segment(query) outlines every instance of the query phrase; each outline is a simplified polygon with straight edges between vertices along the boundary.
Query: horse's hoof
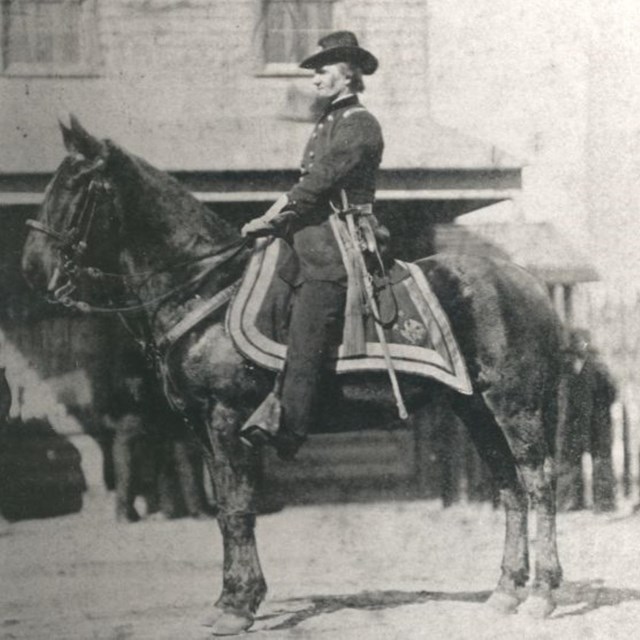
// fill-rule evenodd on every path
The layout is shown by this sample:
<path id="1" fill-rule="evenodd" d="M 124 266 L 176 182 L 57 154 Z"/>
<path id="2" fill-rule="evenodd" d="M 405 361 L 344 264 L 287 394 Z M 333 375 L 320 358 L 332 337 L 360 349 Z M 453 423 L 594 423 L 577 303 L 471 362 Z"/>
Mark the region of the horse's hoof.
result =
<path id="1" fill-rule="evenodd" d="M 534 619 L 544 619 L 550 616 L 556 607 L 553 597 L 549 594 L 542 595 L 532 594 L 525 601 L 521 606 L 519 610 L 520 613 Z"/>
<path id="2" fill-rule="evenodd" d="M 203 626 L 209 627 L 213 627 L 220 617 L 224 614 L 224 610 L 218 606 L 214 605 L 211 612 L 206 616 L 202 623 Z"/>
<path id="3" fill-rule="evenodd" d="M 494 591 L 486 602 L 486 605 L 498 613 L 506 615 L 515 613 L 520 603 L 520 599 L 514 594 L 501 591 Z"/>
<path id="4" fill-rule="evenodd" d="M 252 626 L 254 619 L 252 615 L 247 613 L 241 613 L 230 611 L 223 611 L 216 621 L 211 625 L 213 635 L 224 636 L 234 635 L 246 631 Z"/>

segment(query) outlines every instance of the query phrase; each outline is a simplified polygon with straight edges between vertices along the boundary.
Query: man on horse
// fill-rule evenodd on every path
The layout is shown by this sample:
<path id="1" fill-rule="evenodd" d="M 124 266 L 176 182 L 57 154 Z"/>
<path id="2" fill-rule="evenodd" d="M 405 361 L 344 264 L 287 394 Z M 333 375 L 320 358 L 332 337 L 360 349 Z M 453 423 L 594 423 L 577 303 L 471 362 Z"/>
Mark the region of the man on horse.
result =
<path id="1" fill-rule="evenodd" d="M 348 211 L 371 220 L 377 172 L 382 157 L 383 140 L 379 122 L 359 101 L 357 94 L 364 90 L 363 75 L 374 74 L 379 63 L 371 53 L 359 46 L 356 36 L 349 31 L 339 31 L 320 38 L 320 51 L 302 61 L 300 67 L 314 70 L 313 82 L 319 97 L 328 103 L 316 124 L 304 152 L 299 182 L 286 194 L 280 211 L 274 214 L 273 209 L 245 225 L 242 230 L 244 236 L 281 236 L 293 246 L 292 259 L 281 269 L 280 276 L 295 289 L 289 329 L 287 357 L 280 396 L 282 412 L 279 430 L 274 438 L 261 429 L 243 430 L 243 440 L 254 445 L 268 442 L 274 445 L 282 458 L 291 458 L 305 440 L 317 414 L 321 381 L 328 353 L 342 342 L 348 279 L 339 239 L 330 220 L 332 214 Z"/>

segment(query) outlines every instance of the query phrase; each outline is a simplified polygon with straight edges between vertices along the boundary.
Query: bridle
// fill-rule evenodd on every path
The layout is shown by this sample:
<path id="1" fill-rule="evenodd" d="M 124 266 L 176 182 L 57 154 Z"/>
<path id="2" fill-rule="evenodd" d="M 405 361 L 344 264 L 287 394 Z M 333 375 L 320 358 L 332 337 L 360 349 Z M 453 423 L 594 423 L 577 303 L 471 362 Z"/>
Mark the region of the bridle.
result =
<path id="1" fill-rule="evenodd" d="M 69 229 L 60 232 L 35 219 L 28 219 L 25 224 L 31 228 L 57 240 L 60 244 L 60 249 L 64 256 L 69 258 L 78 263 L 86 252 L 88 239 L 94 218 L 99 193 L 109 193 L 111 187 L 101 178 L 91 178 L 83 204 L 78 213 L 74 215 L 70 223 Z"/>
<path id="2" fill-rule="evenodd" d="M 67 229 L 58 230 L 45 223 L 32 219 L 25 221 L 28 227 L 55 240 L 60 254 L 60 260 L 48 285 L 48 291 L 53 292 L 52 302 L 84 312 L 114 314 L 118 316 L 127 330 L 156 367 L 160 375 L 167 398 L 176 409 L 184 412 L 184 405 L 172 379 L 169 364 L 172 350 L 182 337 L 229 302 L 238 287 L 237 276 L 213 296 L 206 300 L 200 299 L 198 304 L 157 340 L 150 335 L 145 339 L 137 335 L 125 318 L 124 314 L 154 307 L 156 313 L 161 304 L 176 296 L 188 293 L 197 296 L 198 288 L 218 269 L 231 261 L 254 241 L 250 238 L 239 238 L 206 254 L 198 256 L 155 270 L 125 274 L 105 272 L 98 268 L 83 265 L 97 209 L 103 198 L 113 195 L 114 189 L 102 175 L 92 175 L 81 205 L 70 221 Z M 77 287 L 77 280 L 82 274 L 97 282 L 110 281 L 123 284 L 136 280 L 143 284 L 156 275 L 171 273 L 179 269 L 192 267 L 199 264 L 198 272 L 171 289 L 153 298 L 120 305 L 98 306 L 71 297 Z M 104 160 L 98 160 L 74 180 L 74 182 L 104 166 Z"/>
<path id="3" fill-rule="evenodd" d="M 103 177 L 94 175 L 91 179 L 84 195 L 82 204 L 76 211 L 69 222 L 68 228 L 59 231 L 47 224 L 35 219 L 27 219 L 26 224 L 29 228 L 44 234 L 57 242 L 57 248 L 60 255 L 60 260 L 49 283 L 48 288 L 53 294 L 53 302 L 62 304 L 69 307 L 76 306 L 76 302 L 70 296 L 76 288 L 76 280 L 80 273 L 84 256 L 87 252 L 89 236 L 94 222 L 96 209 L 100 199 L 111 192 L 111 187 Z M 90 167 L 92 173 L 104 166 L 104 160 L 99 160 Z M 64 285 L 56 286 L 63 279 Z"/>
<path id="4" fill-rule="evenodd" d="M 113 188 L 104 177 L 93 175 L 85 192 L 82 204 L 74 214 L 69 223 L 68 228 L 60 231 L 43 222 L 33 219 L 26 220 L 26 225 L 33 230 L 44 234 L 57 242 L 60 259 L 49 282 L 48 289 L 53 294 L 50 302 L 79 310 L 85 312 L 118 314 L 137 311 L 157 305 L 184 291 L 191 289 L 203 281 L 214 271 L 231 260 L 247 246 L 249 240 L 242 238 L 234 241 L 213 252 L 156 270 L 123 274 L 106 272 L 99 268 L 82 264 L 87 251 L 90 234 L 95 220 L 96 211 L 102 199 L 113 194 Z M 203 264 L 198 273 L 177 286 L 151 299 L 119 305 L 99 306 L 73 298 L 72 294 L 76 291 L 78 278 L 83 275 L 94 281 L 103 282 L 107 281 L 124 283 L 137 280 L 141 282 L 147 281 L 154 276 L 171 272 L 177 269 L 192 266 L 199 263 Z M 103 167 L 104 161 L 100 160 L 91 167 L 92 172 Z"/>

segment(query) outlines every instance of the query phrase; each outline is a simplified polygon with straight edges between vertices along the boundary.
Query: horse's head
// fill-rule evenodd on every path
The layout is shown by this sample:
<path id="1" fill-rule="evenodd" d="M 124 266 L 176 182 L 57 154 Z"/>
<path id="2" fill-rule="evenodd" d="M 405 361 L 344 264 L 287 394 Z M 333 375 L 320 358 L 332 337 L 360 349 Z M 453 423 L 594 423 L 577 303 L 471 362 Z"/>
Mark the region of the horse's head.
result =
<path id="1" fill-rule="evenodd" d="M 72 115 L 70 128 L 60 123 L 64 143 L 68 153 L 46 189 L 43 202 L 36 219 L 27 221 L 30 229 L 23 252 L 22 263 L 23 272 L 28 283 L 36 290 L 46 294 L 51 301 L 63 301 L 74 287 L 79 268 L 84 266 L 112 270 L 114 263 L 114 244 L 118 231 L 119 220 L 117 203 L 107 175 L 109 156 L 109 146 L 107 142 L 99 140 L 89 134 Z"/>

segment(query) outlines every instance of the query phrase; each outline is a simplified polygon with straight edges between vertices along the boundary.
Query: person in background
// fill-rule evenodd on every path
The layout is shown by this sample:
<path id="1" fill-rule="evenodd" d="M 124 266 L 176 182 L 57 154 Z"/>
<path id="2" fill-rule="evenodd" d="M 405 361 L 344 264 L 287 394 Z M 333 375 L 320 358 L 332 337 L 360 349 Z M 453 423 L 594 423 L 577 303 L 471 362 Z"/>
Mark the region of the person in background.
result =
<path id="1" fill-rule="evenodd" d="M 6 371 L 4 367 L 0 365 L 0 433 L 4 430 L 8 421 L 12 402 L 11 391 L 6 376 Z"/>
<path id="2" fill-rule="evenodd" d="M 616 397 L 616 386 L 610 371 L 592 346 L 589 332 L 583 329 L 571 329 L 569 334 L 564 371 L 560 389 L 559 418 L 556 445 L 557 449 L 558 475 L 557 489 L 559 510 L 576 510 L 585 508 L 586 504 L 582 460 L 584 453 L 590 453 L 592 461 L 593 510 L 599 512 L 613 511 L 616 507 L 615 490 L 616 482 L 613 467 L 612 455 L 613 427 L 611 417 L 611 407 Z"/>
<path id="3" fill-rule="evenodd" d="M 113 456 L 115 479 L 116 509 L 116 519 L 120 522 L 137 522 L 141 517 L 133 504 L 139 494 L 145 498 L 147 515 L 160 511 L 157 487 L 157 446 L 149 432 L 145 418 L 147 398 L 143 371 L 129 370 L 124 375 L 119 386 L 116 390 L 104 419 L 106 426 L 114 431 Z"/>
<path id="4" fill-rule="evenodd" d="M 146 501 L 146 515 L 169 519 L 182 517 L 209 518 L 214 511 L 208 502 L 204 484 L 205 480 L 203 459 L 194 437 L 187 426 L 171 408 L 159 389 L 157 379 L 140 358 L 132 354 L 126 354 L 121 364 L 124 370 L 121 381 L 112 398 L 105 422 L 114 433 L 113 445 L 116 503 L 116 519 L 121 522 L 136 522 L 141 518 L 133 503 L 139 495 Z"/>
<path id="5" fill-rule="evenodd" d="M 12 401 L 11 391 L 6 376 L 5 368 L 0 365 L 0 437 L 4 434 L 7 427 Z M 8 522 L 0 512 L 0 536 L 8 533 L 10 527 Z M 0 486 L 0 491 L 3 489 Z"/>
<path id="6" fill-rule="evenodd" d="M 205 488 L 205 481 L 208 481 L 208 472 L 205 473 L 203 456 L 198 441 L 179 415 L 174 412 L 158 390 L 155 401 L 151 405 L 149 420 L 160 439 L 159 450 L 158 488 L 161 512 L 169 519 L 188 516 L 197 519 L 205 519 L 214 515 L 215 509 L 210 505 Z"/>

